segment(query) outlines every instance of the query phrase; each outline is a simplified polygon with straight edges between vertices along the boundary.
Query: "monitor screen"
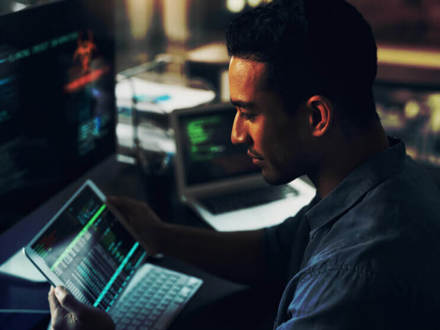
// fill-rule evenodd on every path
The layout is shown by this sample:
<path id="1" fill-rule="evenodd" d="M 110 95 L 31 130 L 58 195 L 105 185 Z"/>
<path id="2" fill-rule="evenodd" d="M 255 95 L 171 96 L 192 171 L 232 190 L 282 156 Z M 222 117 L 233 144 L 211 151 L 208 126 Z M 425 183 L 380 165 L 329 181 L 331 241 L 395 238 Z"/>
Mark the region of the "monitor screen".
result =
<path id="1" fill-rule="evenodd" d="M 227 109 L 212 110 L 207 108 L 197 113 L 183 115 L 179 121 L 181 136 L 183 144 L 183 156 L 186 184 L 188 185 L 208 183 L 218 180 L 227 179 L 243 175 L 259 172 L 259 168 L 253 165 L 246 153 L 246 146 L 242 145 L 232 145 L 230 137 L 235 114 L 236 112 L 234 107 L 226 105 Z"/>
<path id="2" fill-rule="evenodd" d="M 71 0 L 55 2 L 0 16 L 0 164 L 0 234 L 62 188 L 115 151 L 115 129 L 113 0 Z"/>

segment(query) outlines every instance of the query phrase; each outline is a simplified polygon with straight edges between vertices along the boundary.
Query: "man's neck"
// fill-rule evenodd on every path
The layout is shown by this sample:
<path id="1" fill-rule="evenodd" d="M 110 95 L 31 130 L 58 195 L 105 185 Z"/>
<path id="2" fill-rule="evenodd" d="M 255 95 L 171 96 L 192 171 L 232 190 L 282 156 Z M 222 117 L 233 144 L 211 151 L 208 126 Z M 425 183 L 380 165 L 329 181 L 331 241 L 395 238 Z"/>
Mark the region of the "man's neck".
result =
<path id="1" fill-rule="evenodd" d="M 316 186 L 319 198 L 325 198 L 349 173 L 375 155 L 385 150 L 389 146 L 388 139 L 380 123 L 379 123 L 366 133 L 349 140 L 345 137 L 338 138 L 336 143 L 332 143 L 333 147 L 326 152 L 319 168 L 313 173 L 308 174 L 310 178 Z"/>

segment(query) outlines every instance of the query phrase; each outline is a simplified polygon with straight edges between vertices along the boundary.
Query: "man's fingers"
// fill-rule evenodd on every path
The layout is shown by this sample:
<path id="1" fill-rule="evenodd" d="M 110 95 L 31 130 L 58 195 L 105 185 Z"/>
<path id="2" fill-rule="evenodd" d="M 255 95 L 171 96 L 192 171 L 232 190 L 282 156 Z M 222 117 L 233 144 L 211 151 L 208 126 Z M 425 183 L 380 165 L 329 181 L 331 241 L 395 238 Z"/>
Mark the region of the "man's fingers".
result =
<path id="1" fill-rule="evenodd" d="M 55 312 L 60 306 L 58 301 L 56 297 L 55 296 L 54 287 L 52 286 L 51 285 L 48 296 L 49 305 L 51 313 Z"/>
<path id="2" fill-rule="evenodd" d="M 54 289 L 54 293 L 60 306 L 68 311 L 78 315 L 82 313 L 84 310 L 84 306 L 82 303 L 75 299 L 75 297 L 63 287 L 62 286 L 58 286 Z"/>
<path id="3" fill-rule="evenodd" d="M 62 321 L 66 312 L 59 303 L 55 295 L 54 287 L 52 285 L 51 287 L 48 296 L 49 305 L 50 309 L 51 319 L 52 328 L 55 328 L 59 322 L 63 322 Z"/>

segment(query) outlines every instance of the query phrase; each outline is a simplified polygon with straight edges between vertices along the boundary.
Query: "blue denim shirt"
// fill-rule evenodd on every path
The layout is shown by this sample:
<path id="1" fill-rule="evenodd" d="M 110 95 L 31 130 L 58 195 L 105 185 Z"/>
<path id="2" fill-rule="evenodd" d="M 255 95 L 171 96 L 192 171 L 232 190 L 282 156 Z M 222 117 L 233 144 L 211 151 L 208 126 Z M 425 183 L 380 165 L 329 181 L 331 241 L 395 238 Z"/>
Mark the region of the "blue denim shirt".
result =
<path id="1" fill-rule="evenodd" d="M 390 140 L 392 144 L 387 150 L 375 156 L 354 170 L 325 198 L 321 200 L 317 197 L 295 216 L 279 225 L 265 229 L 266 251 L 274 273 L 287 283 L 281 300 L 275 324 L 275 329 L 440 329 L 440 192 L 426 173 L 406 155 L 404 143 Z"/>

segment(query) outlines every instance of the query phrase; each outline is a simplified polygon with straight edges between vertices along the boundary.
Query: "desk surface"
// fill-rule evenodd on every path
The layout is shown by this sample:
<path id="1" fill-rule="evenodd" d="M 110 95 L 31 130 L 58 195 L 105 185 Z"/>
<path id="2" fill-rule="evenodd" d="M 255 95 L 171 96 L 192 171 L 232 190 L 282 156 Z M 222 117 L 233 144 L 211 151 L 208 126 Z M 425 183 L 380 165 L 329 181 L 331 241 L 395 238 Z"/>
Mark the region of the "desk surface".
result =
<path id="1" fill-rule="evenodd" d="M 22 221 L 0 236 L 0 263 L 2 263 L 28 242 L 42 227 L 47 220 L 55 214 L 57 210 L 63 203 L 83 182 L 86 178 L 90 178 L 108 195 L 122 195 L 149 201 L 161 217 L 170 222 L 201 227 L 206 227 L 193 212 L 178 202 L 176 198 L 156 199 L 165 196 L 172 196 L 168 186 L 170 177 L 150 178 L 144 175 L 136 166 L 116 161 L 113 156 L 70 185 Z M 261 292 L 257 293 L 245 286 L 216 277 L 198 268 L 173 258 L 166 257 L 153 263 L 202 278 L 204 284 L 171 326 L 169 330 L 188 329 L 208 329 L 271 328 L 271 315 L 275 312 L 276 300 L 271 303 L 270 295 Z M 41 310 L 48 310 L 47 294 L 49 287 L 49 283 L 34 283 L 7 276 L 0 275 L 2 298 L 0 309 L 24 309 L 35 308 Z M 45 329 L 49 318 L 48 314 L 23 315 L 19 314 L 0 314 L 0 329 L 7 324 L 19 329 Z M 266 305 L 270 306 L 266 314 Z"/>

